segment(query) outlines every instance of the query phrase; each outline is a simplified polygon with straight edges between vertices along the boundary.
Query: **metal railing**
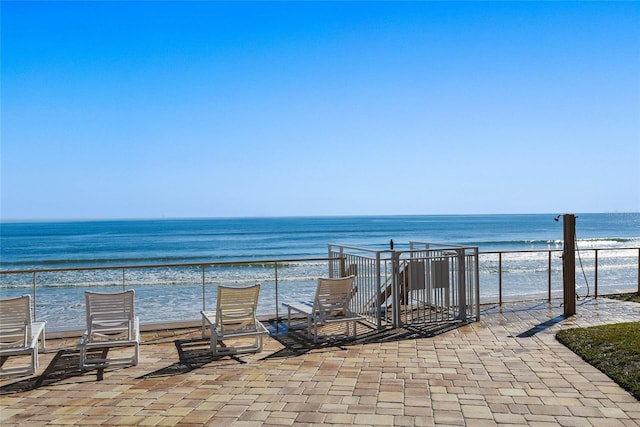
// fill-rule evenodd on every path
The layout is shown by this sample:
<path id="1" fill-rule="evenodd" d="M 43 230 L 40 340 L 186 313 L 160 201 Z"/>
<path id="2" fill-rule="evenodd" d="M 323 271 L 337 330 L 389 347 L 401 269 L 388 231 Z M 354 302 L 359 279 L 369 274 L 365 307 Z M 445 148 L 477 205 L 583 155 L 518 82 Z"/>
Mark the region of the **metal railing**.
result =
<path id="1" fill-rule="evenodd" d="M 477 248 L 419 242 L 409 242 L 409 250 L 378 250 L 335 244 L 328 244 L 329 256 L 335 260 L 330 263 L 329 277 L 355 275 L 355 290 L 351 308 L 367 318 L 379 328 L 389 326 L 396 327 L 412 324 L 424 324 L 454 320 L 465 321 L 479 319 L 479 292 Z"/>
<path id="2" fill-rule="evenodd" d="M 216 287 L 221 284 L 230 285 L 262 283 L 260 307 L 262 315 L 280 317 L 279 305 L 283 298 L 313 299 L 317 277 L 356 274 L 358 290 L 354 297 L 354 303 L 367 313 L 377 328 L 394 324 L 388 292 L 394 285 L 398 295 L 404 294 L 408 303 L 435 302 L 434 308 L 448 306 L 452 300 L 457 304 L 462 293 L 450 294 L 448 303 L 443 295 L 421 293 L 415 289 L 416 280 L 437 280 L 427 265 L 438 258 L 437 252 L 421 254 L 417 243 L 408 251 L 401 251 L 394 264 L 390 251 L 372 251 L 343 245 L 328 257 L 198 263 L 111 266 L 13 270 L 0 270 L 0 296 L 5 297 L 31 293 L 34 317 L 48 321 L 48 330 L 80 329 L 84 326 L 83 291 L 88 290 L 135 289 L 137 311 L 160 313 L 159 317 L 144 316 L 142 320 L 148 324 L 199 321 L 199 310 L 215 306 Z M 465 258 L 464 298 L 474 297 L 464 305 L 474 308 L 480 303 L 544 298 L 549 299 L 562 293 L 562 270 L 561 249 L 496 251 L 480 252 Z M 577 251 L 576 284 L 583 288 L 577 295 L 598 297 L 602 291 L 640 289 L 640 248 L 588 248 Z M 419 320 L 435 314 L 442 315 L 445 311 L 425 311 L 416 305 L 413 314 Z M 453 253 L 446 256 L 449 274 L 456 274 L 460 267 Z M 393 284 L 393 268 L 407 273 Z M 370 301 L 382 302 L 375 308 Z M 395 312 L 396 320 L 403 315 Z M 472 312 L 467 317 L 472 318 L 476 313 Z M 457 283 L 454 289 L 461 290 Z"/>
<path id="3" fill-rule="evenodd" d="M 324 257 L 217 262 L 138 265 L 100 266 L 68 268 L 5 270 L 0 271 L 0 297 L 12 297 L 28 293 L 32 295 L 34 319 L 42 319 L 42 312 L 47 312 L 47 328 L 53 331 L 59 330 L 78 329 L 84 327 L 84 290 L 107 291 L 131 289 L 136 290 L 136 308 L 137 312 L 154 313 L 156 317 L 146 316 L 141 318 L 143 324 L 177 323 L 199 321 L 199 311 L 215 307 L 218 285 L 237 286 L 262 283 L 258 315 L 279 318 L 281 297 L 306 299 L 313 298 L 318 277 L 326 276 L 331 259 Z"/>
<path id="4" fill-rule="evenodd" d="M 496 301 L 501 304 L 506 301 L 517 299 L 536 299 L 543 295 L 549 302 L 553 296 L 560 295 L 562 291 L 562 249 L 557 249 L 539 250 L 491 251 L 479 252 L 479 261 L 483 266 L 480 277 L 483 284 L 483 303 Z M 640 294 L 640 248 L 623 248 L 582 248 L 576 251 L 576 284 L 583 288 L 583 296 L 598 297 L 602 288 L 608 293 L 636 289 Z M 523 285 L 533 285 L 527 288 L 523 294 Z M 602 284 L 603 278 L 609 280 Z M 489 289 L 495 289 L 493 295 Z"/>

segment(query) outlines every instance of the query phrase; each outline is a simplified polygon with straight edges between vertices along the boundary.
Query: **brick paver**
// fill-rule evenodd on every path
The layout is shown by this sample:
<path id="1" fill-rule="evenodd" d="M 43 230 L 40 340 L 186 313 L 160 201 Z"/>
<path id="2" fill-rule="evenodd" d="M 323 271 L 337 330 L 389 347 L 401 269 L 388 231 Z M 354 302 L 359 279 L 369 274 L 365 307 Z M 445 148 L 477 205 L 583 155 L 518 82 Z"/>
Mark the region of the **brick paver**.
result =
<path id="1" fill-rule="evenodd" d="M 140 364 L 135 367 L 105 371 L 103 381 L 97 381 L 96 372 L 79 373 L 73 340 L 48 340 L 48 353 L 40 355 L 40 368 L 36 376 L 0 381 L 0 426 L 37 425 L 200 425 L 231 426 L 352 425 L 383 426 L 479 425 L 640 426 L 640 402 L 555 340 L 555 332 L 562 328 L 640 320 L 640 304 L 601 299 L 578 302 L 576 317 L 561 319 L 560 301 L 513 303 L 483 306 L 481 321 L 430 337 L 395 338 L 386 334 L 384 339 L 336 343 L 316 348 L 306 348 L 302 345 L 290 346 L 286 339 L 267 338 L 263 353 L 213 360 L 205 347 L 190 346 L 183 361 L 179 360 L 177 348 L 198 336 L 200 331 L 185 329 L 143 334 Z M 66 357 L 55 357 L 64 349 Z"/>

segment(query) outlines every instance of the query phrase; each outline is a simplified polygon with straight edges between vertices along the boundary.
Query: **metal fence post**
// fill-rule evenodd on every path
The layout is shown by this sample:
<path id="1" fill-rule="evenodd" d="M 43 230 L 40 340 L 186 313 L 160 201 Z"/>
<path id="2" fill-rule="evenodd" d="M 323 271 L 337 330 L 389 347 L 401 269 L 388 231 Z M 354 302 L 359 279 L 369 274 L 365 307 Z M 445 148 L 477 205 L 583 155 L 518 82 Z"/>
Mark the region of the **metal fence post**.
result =
<path id="1" fill-rule="evenodd" d="M 594 297 L 597 298 L 598 296 L 598 249 L 595 249 L 594 262 Z"/>
<path id="2" fill-rule="evenodd" d="M 276 335 L 280 334 L 279 333 L 279 322 L 280 324 L 278 305 L 279 307 L 278 288 L 278 263 L 276 262 L 274 263 L 275 289 L 275 301 L 276 307 L 275 305 L 276 327 Z M 331 263 L 330 260 L 329 263 Z"/>
<path id="3" fill-rule="evenodd" d="M 34 315 L 34 320 L 37 320 L 37 313 L 36 308 L 37 304 L 36 303 L 37 299 L 36 290 L 37 289 L 36 282 L 36 272 L 33 272 L 33 277 L 32 281 L 33 287 L 33 296 L 34 294 L 33 303 L 33 307 L 32 307 Z"/>
<path id="4" fill-rule="evenodd" d="M 502 292 L 503 294 L 502 283 L 502 253 L 501 251 L 498 255 L 499 259 L 498 258 L 498 263 L 499 287 L 499 305 L 502 305 L 503 301 Z"/>
<path id="5" fill-rule="evenodd" d="M 480 285 L 479 264 L 479 260 L 478 247 L 474 248 L 475 270 L 475 280 L 474 280 L 476 288 L 475 290 L 476 294 L 476 320 L 479 321 L 480 319 Z"/>
<path id="6" fill-rule="evenodd" d="M 206 309 L 206 290 L 205 271 L 205 265 L 202 265 L 202 310 L 205 311 Z"/>
<path id="7" fill-rule="evenodd" d="M 458 261 L 458 269 L 457 273 L 458 279 L 458 286 L 459 316 L 461 321 L 467 321 L 467 308 L 466 285 L 466 271 L 465 262 L 464 249 L 456 249 Z"/>
<path id="8" fill-rule="evenodd" d="M 393 250 L 391 251 L 392 261 L 392 283 L 393 319 L 393 323 L 394 329 L 401 326 L 400 294 L 399 275 L 399 254 Z"/>
<path id="9" fill-rule="evenodd" d="M 382 329 L 382 315 L 381 311 L 382 305 L 381 280 L 381 265 L 380 254 L 379 250 L 376 254 L 375 264 L 376 274 L 375 282 L 376 286 L 376 297 L 377 303 L 375 307 L 376 315 L 376 319 L 378 331 Z"/>
<path id="10" fill-rule="evenodd" d="M 550 249 L 548 252 L 548 302 L 551 302 L 552 290 L 552 253 Z"/>

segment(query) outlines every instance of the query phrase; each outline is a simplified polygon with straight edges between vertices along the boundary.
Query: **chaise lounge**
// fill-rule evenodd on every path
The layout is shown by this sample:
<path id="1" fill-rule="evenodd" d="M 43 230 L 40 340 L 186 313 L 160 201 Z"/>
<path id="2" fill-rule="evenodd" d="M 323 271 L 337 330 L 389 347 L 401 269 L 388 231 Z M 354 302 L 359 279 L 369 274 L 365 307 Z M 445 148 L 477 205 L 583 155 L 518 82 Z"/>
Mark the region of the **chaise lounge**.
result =
<path id="1" fill-rule="evenodd" d="M 134 312 L 134 290 L 115 293 L 105 293 L 85 292 L 86 310 L 86 321 L 87 329 L 80 339 L 78 346 L 80 350 L 80 370 L 117 366 L 128 366 L 137 365 L 139 357 L 139 344 L 140 340 L 139 321 Z M 133 347 L 133 353 L 129 355 L 121 355 L 107 358 L 107 353 L 111 348 Z M 101 354 L 96 358 L 93 350 L 100 350 Z"/>
<path id="2" fill-rule="evenodd" d="M 288 309 L 288 327 L 291 328 L 292 313 L 302 315 L 306 321 L 305 327 L 308 337 L 313 339 L 316 344 L 320 340 L 319 327 L 337 323 L 346 323 L 345 336 L 355 337 L 357 333 L 356 326 L 358 321 L 365 318 L 350 309 L 350 302 L 355 291 L 353 286 L 355 275 L 342 278 L 319 278 L 315 298 L 312 304 L 305 302 L 292 302 L 282 304 Z M 349 324 L 353 325 L 353 333 L 350 334 Z"/>
<path id="3" fill-rule="evenodd" d="M 0 378 L 31 375 L 35 373 L 38 366 L 38 341 L 41 340 L 42 352 L 46 350 L 45 335 L 45 322 L 33 322 L 31 311 L 31 295 L 25 295 L 20 297 L 0 299 Z M 29 355 L 30 364 L 18 364 L 7 367 L 3 367 L 10 356 Z"/>
<path id="4" fill-rule="evenodd" d="M 214 356 L 244 353 L 254 353 L 261 352 L 263 348 L 263 336 L 270 334 L 263 324 L 257 320 L 256 313 L 260 288 L 259 284 L 247 287 L 233 287 L 219 286 L 217 298 L 216 311 L 201 311 L 203 324 L 202 335 L 206 337 L 206 327 L 210 328 L 210 348 Z M 249 338 L 249 343 L 244 342 Z"/>

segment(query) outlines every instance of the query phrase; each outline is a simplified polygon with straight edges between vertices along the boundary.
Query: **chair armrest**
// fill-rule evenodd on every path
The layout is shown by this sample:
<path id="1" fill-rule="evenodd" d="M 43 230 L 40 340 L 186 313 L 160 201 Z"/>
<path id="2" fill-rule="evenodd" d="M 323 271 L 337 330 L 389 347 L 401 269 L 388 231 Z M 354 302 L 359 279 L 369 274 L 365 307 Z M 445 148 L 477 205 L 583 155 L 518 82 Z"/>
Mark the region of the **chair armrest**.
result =
<path id="1" fill-rule="evenodd" d="M 300 313 L 308 316 L 312 316 L 314 314 L 313 311 L 313 306 L 309 304 L 301 302 L 293 302 L 291 303 L 283 303 L 283 306 Z"/>
<path id="2" fill-rule="evenodd" d="M 139 343 L 140 341 L 140 336 L 139 321 L 139 317 L 137 316 L 134 317 L 133 330 L 134 340 Z"/>
<path id="3" fill-rule="evenodd" d="M 42 334 L 42 351 L 46 351 L 45 332 L 45 328 L 46 322 L 31 322 L 31 335 L 30 348 L 36 348 L 39 338 Z"/>

